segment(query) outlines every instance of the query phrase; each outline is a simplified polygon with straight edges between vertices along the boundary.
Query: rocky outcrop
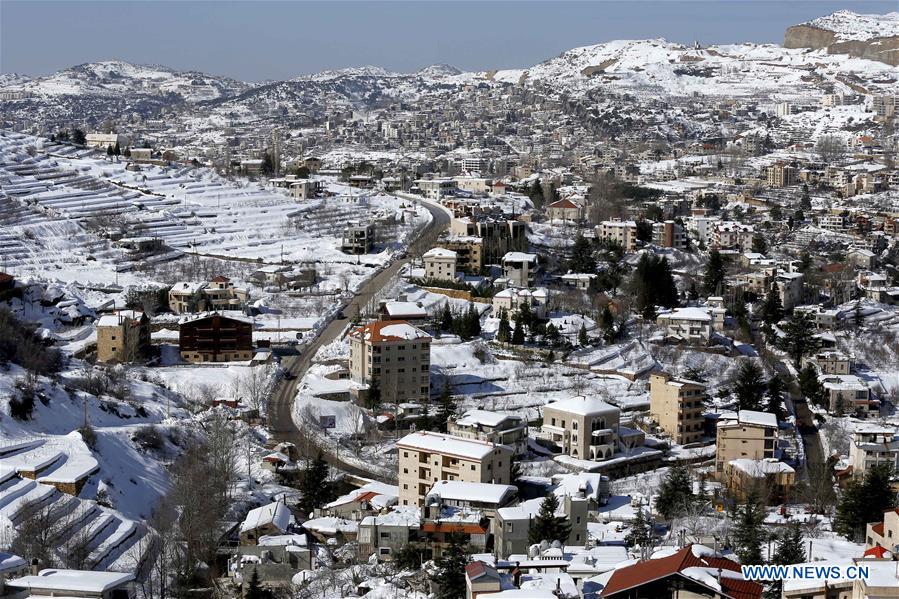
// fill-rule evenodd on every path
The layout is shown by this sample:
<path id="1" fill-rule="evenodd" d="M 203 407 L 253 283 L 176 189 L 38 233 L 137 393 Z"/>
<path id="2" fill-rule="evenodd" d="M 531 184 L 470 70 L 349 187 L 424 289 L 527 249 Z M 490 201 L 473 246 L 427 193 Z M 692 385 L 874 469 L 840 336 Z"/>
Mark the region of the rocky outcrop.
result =
<path id="1" fill-rule="evenodd" d="M 878 37 L 862 40 L 840 39 L 835 32 L 808 24 L 803 24 L 790 27 L 785 31 L 784 48 L 799 48 L 826 49 L 829 54 L 846 54 L 855 57 L 878 61 L 894 66 L 899 66 L 899 36 Z"/>

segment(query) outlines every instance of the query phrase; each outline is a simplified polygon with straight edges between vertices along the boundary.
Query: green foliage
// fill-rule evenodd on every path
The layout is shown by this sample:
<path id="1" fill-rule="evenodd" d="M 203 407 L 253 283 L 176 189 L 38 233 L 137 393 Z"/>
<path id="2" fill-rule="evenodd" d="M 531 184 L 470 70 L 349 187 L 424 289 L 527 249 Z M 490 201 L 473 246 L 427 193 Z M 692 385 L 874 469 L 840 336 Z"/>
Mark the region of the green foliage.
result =
<path id="1" fill-rule="evenodd" d="M 541 209 L 545 203 L 543 187 L 539 179 L 536 179 L 529 190 L 528 195 L 533 204 L 536 209 Z"/>
<path id="2" fill-rule="evenodd" d="M 647 519 L 642 505 L 636 510 L 635 519 L 631 524 L 630 529 L 625 538 L 625 542 L 628 547 L 632 547 L 637 546 L 642 547 L 646 547 L 652 544 L 653 536 L 653 529 L 652 525 Z"/>
<path id="3" fill-rule="evenodd" d="M 850 481 L 846 487 L 838 504 L 834 524 L 834 530 L 852 540 L 861 540 L 864 536 L 866 523 L 883 521 L 883 513 L 897 505 L 896 496 L 891 487 L 890 478 L 892 474 L 892 468 L 887 464 L 876 464 L 868 469 L 863 480 L 855 478 Z"/>
<path id="4" fill-rule="evenodd" d="M 525 341 L 525 337 L 524 330 L 521 319 L 517 318 L 515 322 L 515 325 L 511 340 L 512 344 L 519 345 L 523 345 Z"/>
<path id="5" fill-rule="evenodd" d="M 734 550 L 742 565 L 755 565 L 763 563 L 762 548 L 766 540 L 766 536 L 763 527 L 765 511 L 759 500 L 758 492 L 752 490 L 748 495 L 744 504 L 738 508 L 733 533 Z"/>
<path id="6" fill-rule="evenodd" d="M 308 462 L 304 471 L 302 481 L 299 487 L 302 495 L 298 503 L 299 509 L 306 514 L 312 513 L 314 509 L 318 508 L 333 499 L 333 488 L 331 483 L 328 479 L 329 467 L 320 452 L 316 458 Z"/>
<path id="7" fill-rule="evenodd" d="M 753 235 L 751 248 L 753 252 L 761 254 L 766 254 L 768 250 L 768 245 L 766 239 L 759 233 L 755 233 L 757 234 Z"/>
<path id="8" fill-rule="evenodd" d="M 804 356 L 809 355 L 817 350 L 819 343 L 815 336 L 815 324 L 811 315 L 805 312 L 796 312 L 784 328 L 785 338 L 783 342 L 783 348 L 793 360 L 794 366 L 798 369 Z"/>
<path id="9" fill-rule="evenodd" d="M 776 374 L 768 381 L 767 392 L 767 402 L 766 411 L 770 413 L 775 414 L 779 421 L 786 419 L 786 412 L 784 406 L 784 395 L 786 388 L 782 379 Z"/>
<path id="10" fill-rule="evenodd" d="M 507 310 L 502 309 L 500 316 L 500 320 L 497 333 L 497 340 L 503 343 L 507 343 L 511 340 L 512 332 Z"/>
<path id="11" fill-rule="evenodd" d="M 583 322 L 579 330 L 578 337 L 578 344 L 581 346 L 585 346 L 589 345 L 589 339 L 586 328 Z"/>
<path id="12" fill-rule="evenodd" d="M 571 257 L 568 264 L 568 268 L 573 272 L 578 273 L 595 273 L 596 269 L 596 261 L 593 252 L 592 244 L 579 231 L 573 244 Z"/>
<path id="13" fill-rule="evenodd" d="M 79 145 L 86 145 L 86 136 L 84 132 L 78 128 L 73 129 L 71 138 L 73 143 Z"/>
<path id="14" fill-rule="evenodd" d="M 571 525 L 566 516 L 556 516 L 559 506 L 559 500 L 557 496 L 551 493 L 544 498 L 537 515 L 533 521 L 529 533 L 529 543 L 535 544 L 545 540 L 550 542 L 555 541 L 565 544 L 571 531 Z"/>
<path id="15" fill-rule="evenodd" d="M 734 392 L 737 397 L 740 410 L 760 410 L 762 406 L 762 399 L 766 389 L 761 368 L 755 362 L 750 359 L 744 359 L 734 383 Z"/>
<path id="16" fill-rule="evenodd" d="M 447 546 L 443 551 L 441 557 L 436 560 L 437 572 L 435 579 L 439 587 L 435 599 L 462 599 L 466 594 L 465 568 L 470 559 L 468 551 L 466 537 L 461 533 L 450 533 L 447 537 Z"/>
<path id="17" fill-rule="evenodd" d="M 716 248 L 710 252 L 704 276 L 704 291 L 707 297 L 712 296 L 721 295 L 723 292 L 725 273 L 725 259 Z"/>
<path id="18" fill-rule="evenodd" d="M 269 589 L 262 586 L 257 569 L 254 567 L 250 580 L 244 594 L 244 599 L 274 599 L 274 593 Z"/>
<path id="19" fill-rule="evenodd" d="M 655 505 L 655 509 L 664 519 L 669 521 L 687 511 L 695 500 L 692 490 L 692 482 L 689 471 L 684 465 L 676 465 L 671 467 L 665 478 L 661 483 Z"/>
<path id="20" fill-rule="evenodd" d="M 784 314 L 783 306 L 778 292 L 776 288 L 772 287 L 768 292 L 762 304 L 761 311 L 761 316 L 764 322 L 770 325 L 776 324 L 783 318 Z"/>
<path id="21" fill-rule="evenodd" d="M 816 369 L 810 362 L 801 369 L 799 376 L 799 383 L 800 389 L 803 395 L 807 400 L 815 405 L 823 406 L 825 398 L 825 391 L 818 378 L 818 374 Z"/>
<path id="22" fill-rule="evenodd" d="M 678 305 L 678 293 L 670 266 L 666 258 L 645 252 L 641 257 L 630 280 L 630 286 L 631 292 L 635 298 L 637 311 L 645 318 L 654 318 L 658 305 L 668 308 L 672 308 Z"/>

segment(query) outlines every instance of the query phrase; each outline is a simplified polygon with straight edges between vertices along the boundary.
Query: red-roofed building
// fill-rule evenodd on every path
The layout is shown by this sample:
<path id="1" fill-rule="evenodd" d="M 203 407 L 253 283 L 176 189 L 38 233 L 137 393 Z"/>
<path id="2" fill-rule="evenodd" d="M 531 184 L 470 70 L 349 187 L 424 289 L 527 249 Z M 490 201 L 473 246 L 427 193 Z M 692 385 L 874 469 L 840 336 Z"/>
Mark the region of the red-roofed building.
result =
<path id="1" fill-rule="evenodd" d="M 391 403 L 425 400 L 429 399 L 430 389 L 429 369 L 431 336 L 403 320 L 380 320 L 351 330 L 348 336 L 350 340 L 350 372 L 353 380 L 365 384 L 377 389 L 382 402 Z M 364 390 L 360 395 L 360 399 L 364 398 Z"/>
<path id="2" fill-rule="evenodd" d="M 466 565 L 465 569 L 466 587 L 466 599 L 475 599 L 480 595 L 488 593 L 495 593 L 502 590 L 502 579 L 495 568 L 481 561 L 473 561 Z"/>
<path id="3" fill-rule="evenodd" d="M 442 551 L 448 546 L 448 539 L 450 535 L 457 534 L 465 535 L 468 546 L 476 553 L 486 551 L 490 526 L 489 521 L 485 518 L 480 522 L 436 521 L 426 520 L 422 522 L 420 530 L 427 540 L 427 546 L 432 549 L 434 558 L 438 558 L 442 555 Z"/>
<path id="4" fill-rule="evenodd" d="M 866 527 L 866 549 L 881 547 L 885 548 L 889 550 L 894 550 L 899 544 L 899 508 L 885 511 L 881 522 L 868 523 Z"/>
<path id="5" fill-rule="evenodd" d="M 663 557 L 646 560 L 615 570 L 599 596 L 631 599 L 657 597 L 672 597 L 678 595 L 693 597 L 706 597 L 716 599 L 760 599 L 763 589 L 759 583 L 743 580 L 739 564 L 732 560 L 717 556 L 709 549 L 700 545 L 691 544 L 673 554 Z"/>
<path id="6" fill-rule="evenodd" d="M 580 204 L 568 198 L 564 198 L 551 203 L 546 207 L 547 215 L 550 220 L 561 220 L 578 221 L 583 219 L 584 209 Z"/>

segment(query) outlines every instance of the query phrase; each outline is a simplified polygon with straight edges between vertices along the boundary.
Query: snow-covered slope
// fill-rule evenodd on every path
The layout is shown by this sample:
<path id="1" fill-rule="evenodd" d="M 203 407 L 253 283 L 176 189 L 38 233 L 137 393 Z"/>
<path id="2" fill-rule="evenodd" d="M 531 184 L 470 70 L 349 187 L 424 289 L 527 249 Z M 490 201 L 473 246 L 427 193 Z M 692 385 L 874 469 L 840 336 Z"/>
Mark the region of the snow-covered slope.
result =
<path id="1" fill-rule="evenodd" d="M 841 10 L 831 14 L 814 19 L 804 24 L 836 33 L 836 39 L 840 41 L 855 40 L 863 41 L 879 37 L 899 36 L 899 12 L 892 12 L 884 15 L 876 14 L 861 14 L 846 10 Z"/>

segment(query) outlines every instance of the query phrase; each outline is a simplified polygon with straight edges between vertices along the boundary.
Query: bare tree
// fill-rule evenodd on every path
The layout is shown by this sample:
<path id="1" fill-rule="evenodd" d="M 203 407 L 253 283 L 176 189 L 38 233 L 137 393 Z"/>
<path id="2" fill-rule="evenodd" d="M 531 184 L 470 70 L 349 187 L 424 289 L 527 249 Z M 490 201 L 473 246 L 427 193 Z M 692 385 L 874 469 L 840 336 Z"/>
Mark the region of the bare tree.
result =
<path id="1" fill-rule="evenodd" d="M 843 157 L 846 151 L 846 145 L 844 141 L 841 137 L 834 135 L 824 135 L 818 138 L 816 145 L 816 151 L 824 162 L 831 163 L 836 161 Z"/>

